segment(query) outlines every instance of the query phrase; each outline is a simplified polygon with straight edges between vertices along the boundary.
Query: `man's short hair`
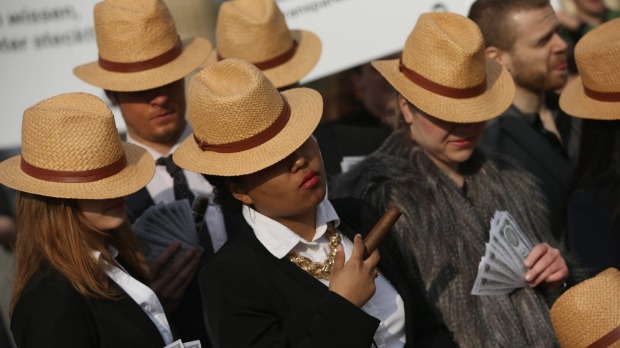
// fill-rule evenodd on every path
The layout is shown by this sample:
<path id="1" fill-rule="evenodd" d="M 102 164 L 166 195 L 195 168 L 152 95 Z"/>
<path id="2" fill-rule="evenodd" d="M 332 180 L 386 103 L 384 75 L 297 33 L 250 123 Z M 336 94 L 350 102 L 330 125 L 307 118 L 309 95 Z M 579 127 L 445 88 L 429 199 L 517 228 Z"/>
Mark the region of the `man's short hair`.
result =
<path id="1" fill-rule="evenodd" d="M 516 39 L 516 36 L 513 27 L 508 19 L 509 15 L 519 11 L 540 9 L 551 5 L 549 0 L 476 0 L 470 8 L 468 17 L 479 26 L 484 37 L 486 47 L 494 46 L 502 50 L 509 51 L 512 47 Z"/>

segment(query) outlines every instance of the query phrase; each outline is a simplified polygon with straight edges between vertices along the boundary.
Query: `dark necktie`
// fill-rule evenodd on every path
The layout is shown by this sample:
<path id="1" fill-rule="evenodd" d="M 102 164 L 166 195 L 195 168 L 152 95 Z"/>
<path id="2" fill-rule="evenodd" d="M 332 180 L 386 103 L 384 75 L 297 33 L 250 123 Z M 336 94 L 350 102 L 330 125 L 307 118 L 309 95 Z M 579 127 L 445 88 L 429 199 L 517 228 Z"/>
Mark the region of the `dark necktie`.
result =
<path id="1" fill-rule="evenodd" d="M 194 195 L 189 188 L 187 181 L 182 169 L 174 163 L 171 156 L 157 158 L 156 164 L 164 166 L 169 174 L 173 179 L 173 187 L 175 199 L 176 200 L 188 199 L 191 206 L 194 202 Z M 204 220 L 204 216 L 208 203 L 208 198 L 201 196 L 199 201 L 195 202 L 196 204 L 192 206 L 199 242 L 204 249 L 203 256 L 212 255 L 213 253 L 213 247 L 211 237 L 206 223 Z M 206 202 L 202 201 L 206 198 Z"/>
<path id="2" fill-rule="evenodd" d="M 175 164 L 172 159 L 172 156 L 158 158 L 155 164 L 165 166 L 166 170 L 173 179 L 173 187 L 175 199 L 176 200 L 188 199 L 191 205 L 194 199 L 194 195 L 189 188 L 187 181 L 182 169 Z"/>
<path id="3" fill-rule="evenodd" d="M 195 201 L 192 207 L 194 218 L 195 225 L 196 225 L 199 242 L 204 249 L 203 256 L 202 254 L 203 260 L 208 256 L 214 254 L 213 245 L 209 230 L 205 220 L 204 219 L 208 206 L 209 202 L 209 197 L 199 195 Z"/>

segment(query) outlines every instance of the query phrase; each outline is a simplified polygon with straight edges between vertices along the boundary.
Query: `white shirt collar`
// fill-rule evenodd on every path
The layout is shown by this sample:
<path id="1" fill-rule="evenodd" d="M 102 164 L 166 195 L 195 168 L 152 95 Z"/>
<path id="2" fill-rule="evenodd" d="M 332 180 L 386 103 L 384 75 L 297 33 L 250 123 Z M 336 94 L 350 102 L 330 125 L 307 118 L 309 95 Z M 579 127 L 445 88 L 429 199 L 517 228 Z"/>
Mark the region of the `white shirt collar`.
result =
<path id="1" fill-rule="evenodd" d="M 140 146 L 147 150 L 151 154 L 154 159 L 159 159 L 157 158 L 163 157 L 161 153 L 155 150 L 147 145 L 142 143 L 131 137 L 128 132 L 126 135 L 126 142 Z M 165 156 L 173 154 L 177 147 L 192 133 L 192 129 L 187 121 L 185 128 L 182 134 L 177 141 L 170 150 Z"/>
<path id="2" fill-rule="evenodd" d="M 118 286 L 122 288 L 125 293 L 135 301 L 154 324 L 160 333 L 166 345 L 172 343 L 173 337 L 169 324 L 162 305 L 154 292 L 147 286 L 134 278 L 128 273 L 117 263 L 110 264 L 101 257 L 101 252 L 94 250 L 92 253 L 110 279 L 112 279 Z M 108 248 L 110 255 L 115 259 L 118 255 L 118 250 L 110 245 Z"/>
<path id="3" fill-rule="evenodd" d="M 317 206 L 316 219 L 316 233 L 311 242 L 306 241 L 294 232 L 280 223 L 260 213 L 248 206 L 244 204 L 242 211 L 243 216 L 254 232 L 257 238 L 271 254 L 278 258 L 283 258 L 299 243 L 314 244 L 316 240 L 322 236 L 327 229 L 327 222 L 334 221 L 336 228 L 340 222 L 338 215 L 330 202 L 326 198 Z"/>

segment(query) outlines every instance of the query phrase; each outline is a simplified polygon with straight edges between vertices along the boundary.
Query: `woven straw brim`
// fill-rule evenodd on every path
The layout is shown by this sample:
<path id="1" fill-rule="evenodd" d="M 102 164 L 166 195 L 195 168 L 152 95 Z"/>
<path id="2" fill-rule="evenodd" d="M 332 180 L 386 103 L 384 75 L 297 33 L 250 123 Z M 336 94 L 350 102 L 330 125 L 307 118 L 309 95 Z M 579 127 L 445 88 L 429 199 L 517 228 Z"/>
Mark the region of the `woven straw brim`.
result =
<path id="1" fill-rule="evenodd" d="M 155 171 L 155 163 L 152 156 L 144 149 L 136 145 L 123 143 L 127 162 L 127 166 L 117 174 L 97 181 L 84 183 L 65 183 L 53 182 L 34 178 L 24 173 L 20 167 L 21 156 L 12 157 L 0 163 L 0 183 L 16 190 L 50 197 L 80 199 L 106 199 L 123 197 L 142 189 L 152 178 Z"/>
<path id="2" fill-rule="evenodd" d="M 620 119 L 620 102 L 606 102 L 593 99 L 586 95 L 584 91 L 582 78 L 578 76 L 565 87 L 562 92 L 560 98 L 560 106 L 563 111 L 572 116 L 588 119 L 601 120 L 615 120 Z"/>
<path id="3" fill-rule="evenodd" d="M 281 92 L 290 105 L 291 115 L 289 121 L 277 135 L 263 144 L 245 151 L 233 153 L 221 153 L 210 151 L 201 151 L 191 134 L 177 149 L 173 155 L 174 162 L 181 167 L 194 172 L 220 176 L 234 176 L 250 174 L 268 167 L 285 158 L 302 145 L 311 135 L 319 123 L 323 110 L 323 103 L 319 92 L 306 88 L 298 88 Z"/>
<path id="4" fill-rule="evenodd" d="M 459 123 L 470 123 L 486 121 L 502 114 L 512 104 L 515 94 L 515 87 L 510 73 L 497 62 L 487 58 L 486 63 L 487 89 L 483 94 L 470 98 L 451 98 L 433 93 L 409 80 L 399 69 L 399 59 L 374 61 L 371 63 L 403 97 L 427 114 L 445 121 Z"/>
<path id="5" fill-rule="evenodd" d="M 130 73 L 112 72 L 104 69 L 100 67 L 97 61 L 78 66 L 73 71 L 77 77 L 90 84 L 107 90 L 121 92 L 127 92 L 142 91 L 166 85 L 181 79 L 190 74 L 204 63 L 212 47 L 210 42 L 201 38 L 194 38 L 183 41 L 183 51 L 177 58 L 170 62 L 159 67 L 143 71 Z"/>
<path id="6" fill-rule="evenodd" d="M 567 290 L 553 305 L 550 311 L 550 317 L 561 347 L 587 347 L 620 325 L 620 272 L 614 268 L 610 268 L 603 271 L 596 276 L 580 283 Z M 619 341 L 610 347 L 620 347 Z"/>
<path id="7" fill-rule="evenodd" d="M 281 65 L 270 69 L 262 70 L 266 77 L 273 83 L 276 88 L 286 87 L 297 83 L 313 69 L 317 63 L 320 57 L 322 48 L 320 39 L 314 34 L 310 32 L 301 30 L 290 30 L 291 35 L 298 43 L 297 50 L 291 59 Z M 211 66 L 218 62 L 217 57 L 218 53 L 216 48 L 214 48 L 208 58 L 204 66 Z M 227 58 L 239 58 L 237 57 L 224 57 Z"/>

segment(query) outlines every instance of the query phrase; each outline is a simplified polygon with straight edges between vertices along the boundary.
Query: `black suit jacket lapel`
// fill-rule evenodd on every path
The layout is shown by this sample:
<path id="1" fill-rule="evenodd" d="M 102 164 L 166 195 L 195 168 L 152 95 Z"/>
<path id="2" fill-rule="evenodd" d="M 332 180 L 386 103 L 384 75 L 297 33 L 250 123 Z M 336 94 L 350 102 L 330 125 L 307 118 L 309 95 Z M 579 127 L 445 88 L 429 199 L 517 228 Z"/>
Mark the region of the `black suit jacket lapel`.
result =
<path id="1" fill-rule="evenodd" d="M 101 317 L 107 316 L 109 314 L 121 318 L 126 321 L 127 326 L 131 325 L 135 331 L 145 333 L 145 337 L 158 337 L 162 347 L 164 345 L 164 341 L 159 331 L 153 322 L 137 303 L 119 286 L 110 279 L 110 282 L 114 283 L 114 284 L 122 295 L 118 300 L 96 299 L 91 300 L 95 308 Z"/>
<path id="2" fill-rule="evenodd" d="M 515 143 L 521 144 L 523 149 L 527 153 L 541 165 L 562 187 L 566 187 L 568 181 L 568 177 L 566 173 L 570 173 L 571 169 L 569 161 L 558 154 L 550 148 L 544 139 L 533 130 L 530 125 L 516 118 L 519 116 L 513 116 L 511 117 L 505 117 L 501 125 L 502 131 L 514 139 Z"/>
<path id="3" fill-rule="evenodd" d="M 269 252 L 256 237 L 250 226 L 244 220 L 239 230 L 240 237 L 245 239 L 248 244 L 254 250 L 256 257 L 262 259 L 262 263 L 271 265 L 277 270 L 269 273 L 270 279 L 276 288 L 283 287 L 278 279 L 282 277 L 287 277 L 298 283 L 304 288 L 311 292 L 318 300 L 322 297 L 328 289 L 325 285 L 313 277 L 286 258 L 278 259 Z"/>

